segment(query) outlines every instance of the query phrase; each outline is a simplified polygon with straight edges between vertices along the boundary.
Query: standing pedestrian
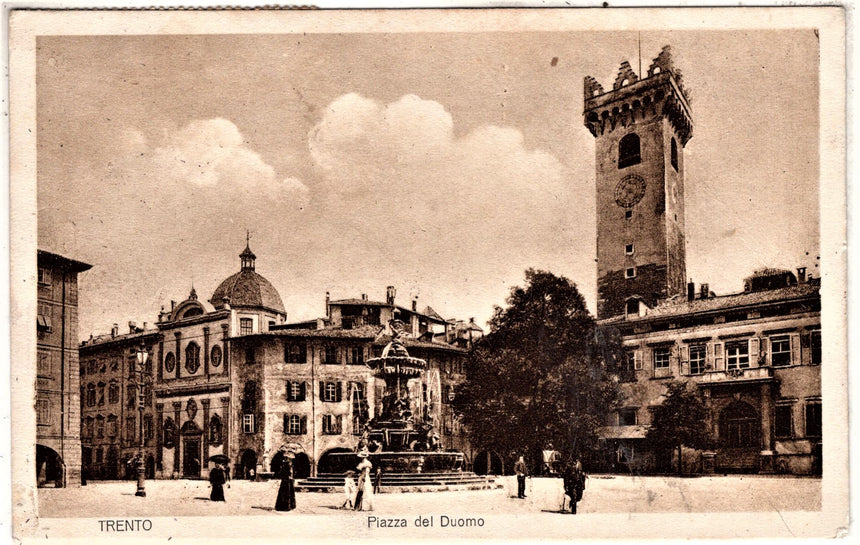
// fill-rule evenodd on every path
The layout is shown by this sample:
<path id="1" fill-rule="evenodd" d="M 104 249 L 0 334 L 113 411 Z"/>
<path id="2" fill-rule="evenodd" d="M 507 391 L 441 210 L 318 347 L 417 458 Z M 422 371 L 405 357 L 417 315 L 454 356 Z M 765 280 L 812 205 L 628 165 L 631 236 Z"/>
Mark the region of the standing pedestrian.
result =
<path id="1" fill-rule="evenodd" d="M 582 498 L 585 485 L 586 476 L 582 468 L 581 462 L 577 459 L 568 463 L 563 478 L 563 482 L 565 495 L 570 498 L 570 510 L 572 514 L 577 514 L 577 504 Z"/>
<path id="2" fill-rule="evenodd" d="M 514 469 L 517 478 L 518 490 L 517 497 L 521 499 L 526 498 L 525 492 L 526 482 L 526 478 L 528 474 L 528 470 L 523 456 L 519 456 L 518 460 L 514 465 Z"/>
<path id="3" fill-rule="evenodd" d="M 294 454 L 282 448 L 280 451 L 283 457 L 283 460 L 278 470 L 278 475 L 280 479 L 280 484 L 276 501 L 275 510 L 280 511 L 289 511 L 296 508 L 295 490 L 293 479 L 293 462 Z"/>
<path id="4" fill-rule="evenodd" d="M 220 463 L 216 463 L 215 467 L 210 471 L 209 480 L 211 486 L 210 501 L 218 501 L 225 502 L 224 489 L 224 485 L 226 482 L 226 475 Z"/>
<path id="5" fill-rule="evenodd" d="M 341 507 L 343 509 L 349 508 L 354 509 L 354 501 L 357 491 L 356 485 L 354 480 L 355 472 L 351 470 L 346 472 L 344 483 L 344 488 L 343 488 L 345 500 Z"/>
<path id="6" fill-rule="evenodd" d="M 373 494 L 373 488 L 371 480 L 371 474 L 372 464 L 369 459 L 369 453 L 365 450 L 361 450 L 358 455 L 360 461 L 356 468 L 359 472 L 358 479 L 358 490 L 355 501 L 354 510 L 359 511 L 372 511 L 374 507 Z"/>
<path id="7" fill-rule="evenodd" d="M 376 494 L 380 493 L 381 489 L 382 475 L 382 471 L 381 467 L 377 467 L 374 480 L 373 492 Z"/>

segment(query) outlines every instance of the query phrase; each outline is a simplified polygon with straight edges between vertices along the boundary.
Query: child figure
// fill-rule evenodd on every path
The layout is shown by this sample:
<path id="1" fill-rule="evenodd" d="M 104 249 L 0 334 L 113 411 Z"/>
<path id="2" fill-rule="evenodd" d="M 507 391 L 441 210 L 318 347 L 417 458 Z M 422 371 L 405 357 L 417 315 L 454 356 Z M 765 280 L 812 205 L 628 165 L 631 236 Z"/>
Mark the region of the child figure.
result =
<path id="1" fill-rule="evenodd" d="M 357 490 L 356 484 L 354 480 L 355 472 L 349 469 L 346 473 L 343 489 L 345 500 L 341 508 L 343 509 L 348 508 L 353 509 L 354 505 L 353 500 L 355 497 Z"/>

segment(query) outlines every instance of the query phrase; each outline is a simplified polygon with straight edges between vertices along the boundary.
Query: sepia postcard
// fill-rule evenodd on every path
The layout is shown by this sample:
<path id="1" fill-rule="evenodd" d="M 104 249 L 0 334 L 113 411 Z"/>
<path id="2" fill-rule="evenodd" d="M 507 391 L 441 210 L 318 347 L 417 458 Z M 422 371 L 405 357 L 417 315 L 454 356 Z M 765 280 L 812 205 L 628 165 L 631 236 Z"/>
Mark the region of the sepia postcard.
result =
<path id="1" fill-rule="evenodd" d="M 20 541 L 80 539 L 407 540 L 666 539 L 841 537 L 849 533 L 845 13 L 841 7 L 758 8 L 319 10 L 9 10 L 12 535 Z"/>

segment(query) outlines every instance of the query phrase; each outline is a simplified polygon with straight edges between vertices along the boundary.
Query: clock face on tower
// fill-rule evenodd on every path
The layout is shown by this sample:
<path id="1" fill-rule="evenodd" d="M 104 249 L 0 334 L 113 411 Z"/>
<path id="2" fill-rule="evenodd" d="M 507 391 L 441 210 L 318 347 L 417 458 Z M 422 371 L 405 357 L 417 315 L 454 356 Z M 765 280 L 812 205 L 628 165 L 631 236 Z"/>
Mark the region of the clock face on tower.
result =
<path id="1" fill-rule="evenodd" d="M 643 178 L 634 174 L 623 177 L 616 186 L 615 191 L 615 200 L 619 207 L 626 208 L 631 208 L 641 200 L 645 194 L 646 184 Z"/>

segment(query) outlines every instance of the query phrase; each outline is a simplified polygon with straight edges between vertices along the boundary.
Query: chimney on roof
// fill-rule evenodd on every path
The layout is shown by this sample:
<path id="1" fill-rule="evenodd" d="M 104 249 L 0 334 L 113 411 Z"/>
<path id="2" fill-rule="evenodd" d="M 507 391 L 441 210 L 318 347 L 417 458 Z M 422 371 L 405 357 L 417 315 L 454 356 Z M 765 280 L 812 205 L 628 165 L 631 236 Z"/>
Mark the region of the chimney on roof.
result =
<path id="1" fill-rule="evenodd" d="M 695 297 L 695 285 L 693 281 L 692 283 L 692 278 L 687 284 L 687 300 L 689 301 L 693 301 Z"/>
<path id="2" fill-rule="evenodd" d="M 132 321 L 129 321 L 128 324 L 129 329 L 129 333 L 132 334 L 136 332 L 136 323 Z"/>
<path id="3" fill-rule="evenodd" d="M 805 267 L 798 267 L 797 270 L 797 276 L 798 284 L 803 284 L 805 283 L 807 279 L 806 274 L 807 268 Z"/>
<path id="4" fill-rule="evenodd" d="M 330 292 L 326 291 L 325 296 L 325 309 L 326 317 L 330 317 L 331 316 L 330 305 Z"/>
<path id="5" fill-rule="evenodd" d="M 145 331 L 147 327 L 147 322 L 143 322 L 142 326 L 142 330 Z"/>
<path id="6" fill-rule="evenodd" d="M 412 311 L 417 312 L 417 307 L 418 297 L 416 296 L 415 295 L 412 301 Z"/>
<path id="7" fill-rule="evenodd" d="M 112 338 L 116 337 L 119 333 L 118 323 L 114 323 L 112 328 L 111 331 L 111 336 Z"/>
<path id="8" fill-rule="evenodd" d="M 708 299 L 710 294 L 709 285 L 708 283 L 702 283 L 700 287 L 700 298 L 703 299 Z"/>
<path id="9" fill-rule="evenodd" d="M 175 300 L 171 300 L 171 312 L 175 309 L 176 303 L 176 301 Z"/>
<path id="10" fill-rule="evenodd" d="M 364 301 L 367 301 L 368 299 L 368 297 L 366 293 L 362 293 L 361 295 L 361 299 Z"/>
<path id="11" fill-rule="evenodd" d="M 388 305 L 394 305 L 394 304 L 396 293 L 394 286 L 387 286 L 386 293 L 386 301 Z"/>

